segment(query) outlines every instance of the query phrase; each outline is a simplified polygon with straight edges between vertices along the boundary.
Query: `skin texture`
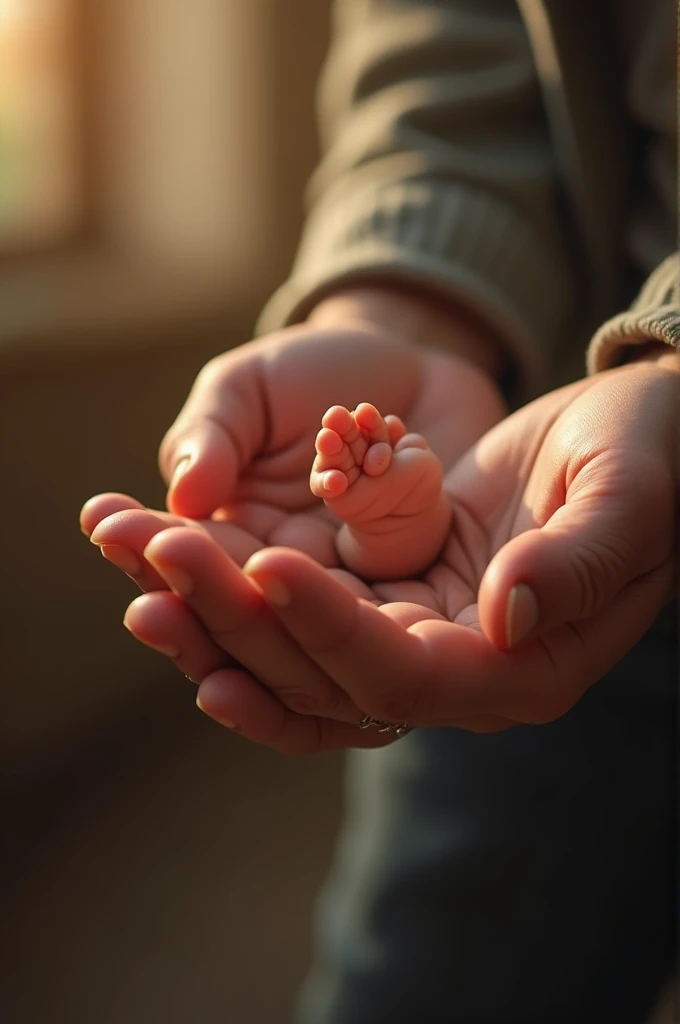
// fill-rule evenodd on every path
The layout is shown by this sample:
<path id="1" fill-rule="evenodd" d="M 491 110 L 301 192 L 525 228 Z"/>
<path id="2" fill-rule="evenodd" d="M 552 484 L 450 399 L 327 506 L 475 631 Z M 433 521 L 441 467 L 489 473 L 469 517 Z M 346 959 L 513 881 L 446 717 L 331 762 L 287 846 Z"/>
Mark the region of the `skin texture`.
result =
<path id="1" fill-rule="evenodd" d="M 170 496 L 176 508 L 222 506 L 222 522 L 189 523 L 165 513 L 146 512 L 133 498 L 111 494 L 92 499 L 84 508 L 81 525 L 113 562 L 134 556 L 133 576 L 147 593 L 130 604 L 125 623 L 140 640 L 173 657 L 180 669 L 199 682 L 199 706 L 219 722 L 285 753 L 301 755 L 346 746 L 380 746 L 391 736 L 357 729 L 363 715 L 416 725 L 453 725 L 485 732 L 561 716 L 647 629 L 673 590 L 678 435 L 678 356 L 666 356 L 605 373 L 543 397 L 489 430 L 501 412 L 496 390 L 485 373 L 457 358 L 402 345 L 361 326 L 366 377 L 356 384 L 362 392 L 355 400 L 350 379 L 343 381 L 345 405 L 368 398 L 402 415 L 430 440 L 447 470 L 444 486 L 455 512 L 450 536 L 438 560 L 422 578 L 369 585 L 338 566 L 333 542 L 338 525 L 308 490 L 309 459 L 301 451 L 300 436 L 308 437 L 304 413 L 283 439 L 273 387 L 280 381 L 289 387 L 280 360 L 291 354 L 297 373 L 311 365 L 317 381 L 319 362 L 348 356 L 344 330 L 342 355 L 337 327 L 294 328 L 271 343 L 275 369 L 270 378 L 259 368 L 253 392 L 268 406 L 268 436 L 260 434 L 259 448 L 241 448 L 214 417 L 235 423 L 234 376 L 249 377 L 236 358 L 249 351 L 246 345 L 201 380 L 164 447 L 165 470 L 169 474 L 190 434 L 186 423 L 194 422 L 194 469 L 227 454 L 234 468 L 217 485 L 208 473 L 191 497 L 176 486 Z M 338 367 L 323 363 L 337 398 Z M 457 456 L 469 445 L 470 430 L 483 438 L 457 462 Z M 390 344 L 390 375 L 379 374 Z M 391 395 L 376 395 L 387 380 Z M 305 401 L 304 380 L 295 400 Z M 206 402 L 206 421 L 196 411 Z"/>

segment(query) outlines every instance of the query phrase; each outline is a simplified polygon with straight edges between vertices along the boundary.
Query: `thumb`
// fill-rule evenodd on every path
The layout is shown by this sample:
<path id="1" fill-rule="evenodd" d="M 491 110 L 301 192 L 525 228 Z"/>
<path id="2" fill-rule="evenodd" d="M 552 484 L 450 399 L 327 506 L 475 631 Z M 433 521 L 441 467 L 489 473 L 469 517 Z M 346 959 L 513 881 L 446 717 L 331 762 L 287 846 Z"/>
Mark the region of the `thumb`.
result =
<path id="1" fill-rule="evenodd" d="M 208 518 L 217 509 L 229 503 L 240 474 L 264 442 L 267 417 L 263 390 L 259 383 L 260 376 L 258 356 L 245 346 L 239 351 L 226 353 L 210 361 L 199 373 L 184 406 L 175 422 L 163 439 L 159 454 L 160 471 L 169 487 L 167 501 L 168 507 L 173 513 L 193 518 Z"/>
<path id="2" fill-rule="evenodd" d="M 543 634 L 557 625 L 592 618 L 607 609 L 628 583 L 661 566 L 672 556 L 674 539 L 672 476 L 661 466 L 645 466 L 642 473 L 630 465 L 623 476 L 613 465 L 587 467 L 582 478 L 569 491 L 565 504 L 561 505 L 544 525 L 527 530 L 504 545 L 493 558 L 484 575 L 479 592 L 480 623 L 487 638 L 499 648 L 510 649 L 531 635 Z"/>
<path id="3" fill-rule="evenodd" d="M 162 474 L 168 484 L 167 507 L 175 514 L 192 518 L 209 518 L 216 509 L 228 503 L 239 475 L 241 461 L 237 446 L 222 425 L 209 417 L 193 421 L 180 431 L 174 428 L 166 436 L 161 447 L 159 462 Z"/>

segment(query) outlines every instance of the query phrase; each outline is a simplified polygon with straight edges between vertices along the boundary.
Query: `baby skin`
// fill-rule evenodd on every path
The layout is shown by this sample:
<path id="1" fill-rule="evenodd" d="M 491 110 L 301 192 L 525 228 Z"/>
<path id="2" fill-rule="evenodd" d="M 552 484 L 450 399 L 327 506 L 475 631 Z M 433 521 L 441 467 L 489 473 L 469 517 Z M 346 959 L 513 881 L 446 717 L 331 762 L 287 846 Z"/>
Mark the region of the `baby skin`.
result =
<path id="1" fill-rule="evenodd" d="M 352 412 L 342 406 L 333 406 L 325 414 L 315 443 L 316 453 L 310 476 L 310 489 L 342 523 L 337 538 L 337 548 L 345 567 L 369 581 L 405 578 L 423 573 L 438 555 L 449 532 L 451 515 L 450 505 L 442 489 L 442 466 L 422 435 L 408 433 L 400 418 L 390 415 L 383 417 L 373 404 L 362 403 Z"/>

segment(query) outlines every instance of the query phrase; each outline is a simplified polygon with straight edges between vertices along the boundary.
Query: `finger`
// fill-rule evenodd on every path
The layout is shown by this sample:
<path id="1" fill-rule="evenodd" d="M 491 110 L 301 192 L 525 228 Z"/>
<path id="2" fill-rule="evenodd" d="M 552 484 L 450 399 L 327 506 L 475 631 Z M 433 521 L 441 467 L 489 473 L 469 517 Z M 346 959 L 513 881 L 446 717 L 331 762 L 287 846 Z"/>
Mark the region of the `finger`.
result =
<path id="1" fill-rule="evenodd" d="M 383 612 L 407 628 L 429 620 L 445 622 L 449 620 L 434 608 L 430 608 L 419 603 L 421 596 L 415 589 L 412 602 L 401 599 L 397 602 L 388 603 L 383 608 Z M 505 730 L 517 725 L 516 721 L 493 714 L 484 714 L 475 716 L 461 717 L 447 723 L 454 727 L 477 733 L 491 733 Z M 479 631 L 479 624 L 477 615 L 470 609 L 469 621 L 464 624 Z M 390 600 L 386 592 L 390 591 L 390 584 L 380 586 L 379 592 L 385 595 L 386 601 Z"/>
<path id="2" fill-rule="evenodd" d="M 83 506 L 80 513 L 80 526 L 83 533 L 89 537 L 101 521 L 118 512 L 130 509 L 145 509 L 144 505 L 135 499 L 122 493 L 112 492 L 97 495 L 89 499 Z"/>
<path id="3" fill-rule="evenodd" d="M 299 716 L 290 711 L 244 672 L 223 674 L 201 690 L 202 710 L 223 724 L 228 723 L 245 737 L 289 754 L 311 753 L 354 746 L 369 747 L 381 746 L 393 740 L 393 736 L 346 726 L 336 730 L 329 720 L 310 721 L 309 716 Z M 210 676 L 236 664 L 210 636 L 185 602 L 168 590 L 138 596 L 128 607 L 123 624 L 140 643 L 170 658 L 182 674 L 198 684 Z M 497 732 L 515 724 L 505 719 L 481 716 L 455 722 L 456 727 L 479 733 Z"/>
<path id="4" fill-rule="evenodd" d="M 222 424 L 209 418 L 203 418 L 170 435 L 170 440 L 166 439 L 161 449 L 160 465 L 162 474 L 168 483 L 168 506 L 173 513 L 193 518 L 207 518 L 218 508 L 227 504 L 233 494 L 242 464 L 242 458 L 237 446 Z"/>
<path id="5" fill-rule="evenodd" d="M 369 602 L 359 600 L 341 583 L 304 555 L 282 548 L 270 548 L 255 555 L 243 569 L 257 583 L 290 635 L 317 665 L 349 695 L 354 705 L 373 717 L 394 723 L 407 722 L 415 726 L 426 714 L 429 694 L 419 681 L 423 673 L 422 656 L 418 642 L 408 631 Z"/>
<path id="6" fill-rule="evenodd" d="M 358 600 L 302 555 L 280 549 L 269 549 L 256 555 L 245 567 L 261 587 L 284 624 L 304 649 L 351 696 L 356 706 L 377 718 L 396 723 L 404 721 L 412 725 L 449 726 L 487 718 L 493 727 L 503 728 L 509 723 L 545 723 L 560 717 L 638 640 L 660 608 L 661 590 L 636 602 L 624 593 L 585 631 L 562 625 L 508 653 L 497 648 L 478 630 L 441 620 L 441 616 L 416 622 L 407 631 L 374 606 Z M 669 581 L 663 583 L 663 595 L 668 595 Z"/>
<path id="7" fill-rule="evenodd" d="M 429 450 L 429 445 L 427 441 L 422 435 L 413 433 L 408 433 L 403 435 L 403 436 L 395 446 L 395 452 L 400 452 L 409 448 L 417 448 L 421 450 Z"/>
<path id="8" fill-rule="evenodd" d="M 173 512 L 193 518 L 207 518 L 218 508 L 227 504 L 233 496 L 237 480 L 256 452 L 263 449 L 266 439 L 267 424 L 259 358 L 244 350 L 227 353 L 209 362 L 200 372 L 182 411 L 160 445 L 159 460 L 161 472 L 169 487 L 168 506 Z"/>
<path id="9" fill-rule="evenodd" d="M 482 633 L 435 620 L 415 624 L 412 628 L 427 649 L 434 678 L 429 685 L 440 695 L 440 706 L 454 719 L 482 715 L 497 715 L 518 723 L 541 724 L 552 721 L 563 715 L 641 639 L 673 592 L 674 566 L 672 559 L 662 567 L 628 584 L 600 614 L 582 622 L 561 625 L 528 640 L 509 652 L 500 650 L 491 644 Z"/>
<path id="10" fill-rule="evenodd" d="M 480 619 L 486 635 L 499 647 L 508 648 L 539 632 L 543 633 L 558 624 L 589 619 L 603 611 L 629 582 L 658 566 L 671 556 L 674 537 L 674 493 L 672 477 L 661 463 L 635 465 L 633 460 L 607 451 L 583 468 L 568 489 L 566 500 L 542 527 L 526 531 L 506 544 L 495 556 L 482 579 L 479 595 Z"/>
<path id="11" fill-rule="evenodd" d="M 169 529 L 155 535 L 145 550 L 145 556 L 170 588 L 189 604 L 214 640 L 262 683 L 273 691 L 287 707 L 300 713 L 356 721 L 358 712 L 349 699 L 304 652 L 267 607 L 258 588 L 207 535 L 196 530 Z"/>
<path id="12" fill-rule="evenodd" d="M 265 745 L 283 754 L 298 757 L 354 747 L 361 748 L 377 748 L 395 742 L 394 734 L 380 733 L 375 729 L 359 729 L 358 724 L 346 723 L 314 716 L 296 714 L 288 709 L 271 693 L 244 671 L 227 670 L 217 672 L 202 681 L 198 691 L 197 703 L 201 710 L 220 724 L 254 742 Z"/>
<path id="13" fill-rule="evenodd" d="M 168 588 L 165 581 L 145 557 L 144 552 L 152 537 L 169 528 L 183 528 L 198 531 L 211 536 L 240 566 L 256 551 L 263 547 L 263 543 L 238 525 L 222 521 L 211 521 L 199 523 L 170 514 L 138 507 L 125 509 L 102 520 L 94 527 L 90 538 L 91 542 L 100 548 L 102 555 L 135 580 L 142 590 L 151 591 Z"/>
<path id="14" fill-rule="evenodd" d="M 172 516 L 170 523 L 163 517 L 142 508 L 123 510 L 105 518 L 93 529 L 90 539 L 93 544 L 100 548 L 101 554 L 133 579 L 143 591 L 167 590 L 167 583 L 147 561 L 144 556 L 144 549 L 153 536 L 173 525 L 185 527 L 183 522 Z"/>
<path id="15" fill-rule="evenodd" d="M 193 681 L 198 683 L 212 673 L 235 663 L 208 634 L 188 606 L 174 594 L 166 590 L 138 596 L 128 607 L 123 624 L 139 641 L 171 659 L 182 673 Z"/>

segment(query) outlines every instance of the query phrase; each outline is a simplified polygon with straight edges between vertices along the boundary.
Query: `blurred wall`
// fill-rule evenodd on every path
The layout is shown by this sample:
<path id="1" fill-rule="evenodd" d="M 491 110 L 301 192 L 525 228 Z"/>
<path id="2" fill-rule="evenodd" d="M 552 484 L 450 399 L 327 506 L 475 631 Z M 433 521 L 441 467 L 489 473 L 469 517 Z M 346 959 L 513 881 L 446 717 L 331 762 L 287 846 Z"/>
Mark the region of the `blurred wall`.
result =
<path id="1" fill-rule="evenodd" d="M 140 648 L 120 625 L 134 590 L 79 533 L 76 516 L 84 499 L 101 490 L 122 490 L 161 506 L 164 492 L 156 470 L 157 445 L 182 404 L 197 371 L 210 356 L 247 339 L 260 306 L 288 269 L 300 223 L 302 189 L 316 155 L 312 91 L 327 38 L 327 4 L 318 0 L 256 1 L 260 66 L 253 69 L 271 164 L 266 174 L 253 174 L 250 204 L 268 213 L 249 289 L 229 288 L 229 273 L 203 303 L 199 286 L 181 311 L 163 309 L 157 284 L 151 299 L 107 280 L 94 285 L 76 259 L 65 271 L 53 252 L 38 262 L 0 260 L 0 429 L 3 440 L 2 747 L 5 796 L 3 947 L 8 950 L 1 985 L 0 1016 L 10 1024 L 103 1024 L 234 1020 L 260 1024 L 289 1020 L 291 1000 L 308 958 L 310 904 L 329 858 L 339 810 L 339 759 L 291 763 L 228 735 L 195 711 L 193 687 L 153 653 Z M 125 277 L 126 245 L 121 245 L 115 268 Z M 112 289 L 111 316 L 101 316 L 108 288 Z"/>

